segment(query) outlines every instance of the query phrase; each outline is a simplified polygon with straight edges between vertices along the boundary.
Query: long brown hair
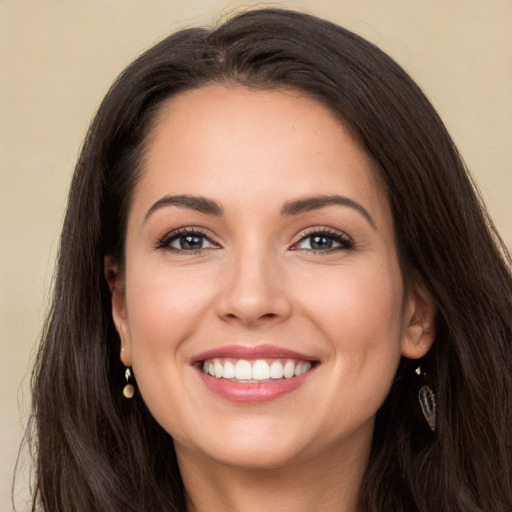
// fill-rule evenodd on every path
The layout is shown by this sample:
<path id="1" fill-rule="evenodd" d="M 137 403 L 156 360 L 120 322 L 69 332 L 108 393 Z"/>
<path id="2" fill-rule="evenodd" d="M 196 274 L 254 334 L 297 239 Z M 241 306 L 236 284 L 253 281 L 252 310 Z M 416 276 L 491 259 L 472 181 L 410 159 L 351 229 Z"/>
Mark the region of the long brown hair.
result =
<path id="1" fill-rule="evenodd" d="M 175 33 L 144 53 L 121 74 L 103 101 L 87 135 L 72 182 L 61 241 L 54 293 L 33 377 L 34 420 L 30 425 L 37 451 L 33 510 L 57 511 L 185 511 L 184 491 L 171 438 L 154 420 L 139 395 L 129 402 L 122 398 L 123 368 L 119 359 L 119 340 L 112 321 L 109 291 L 104 276 L 105 254 L 122 262 L 126 219 L 131 193 L 142 166 L 146 136 L 164 100 L 181 91 L 210 83 L 236 83 L 255 88 L 294 88 L 328 105 L 373 159 L 388 191 L 404 278 L 415 275 L 424 281 L 438 309 L 437 337 L 428 355 L 420 362 L 438 399 L 438 428 L 434 434 L 426 427 L 416 404 L 416 362 L 402 359 L 392 390 L 377 417 L 371 457 L 360 493 L 361 512 L 510 512 L 512 505 L 512 286 L 509 255 L 492 224 L 445 127 L 420 89 L 391 58 L 362 38 L 327 21 L 292 11 L 269 9 L 251 11 L 235 17 L 215 29 L 188 29 Z"/>

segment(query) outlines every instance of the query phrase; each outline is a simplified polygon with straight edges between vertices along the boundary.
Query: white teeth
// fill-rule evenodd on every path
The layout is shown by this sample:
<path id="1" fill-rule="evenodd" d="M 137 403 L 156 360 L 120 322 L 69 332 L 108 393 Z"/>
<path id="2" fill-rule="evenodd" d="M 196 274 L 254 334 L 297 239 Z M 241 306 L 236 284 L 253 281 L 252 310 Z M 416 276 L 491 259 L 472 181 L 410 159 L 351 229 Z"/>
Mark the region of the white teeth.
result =
<path id="1" fill-rule="evenodd" d="M 284 372 L 283 365 L 278 361 L 273 361 L 270 367 L 270 377 L 274 379 L 279 379 L 283 377 L 284 376 Z"/>
<path id="2" fill-rule="evenodd" d="M 218 378 L 222 378 L 223 376 L 223 367 L 221 363 L 216 359 L 215 361 L 214 359 L 214 365 L 215 377 Z"/>
<path id="3" fill-rule="evenodd" d="M 264 359 L 259 359 L 254 361 L 250 361 L 242 359 L 237 360 L 220 358 L 214 358 L 216 359 L 204 361 L 202 369 L 204 373 L 216 378 L 233 379 L 247 381 L 266 381 L 272 379 L 280 379 L 284 378 L 288 379 L 302 375 L 311 369 L 312 363 L 308 361 L 280 360 L 271 360 L 270 362 Z"/>
<path id="4" fill-rule="evenodd" d="M 230 379 L 235 378 L 235 365 L 229 361 L 224 362 L 223 374 L 223 378 Z"/>
<path id="5" fill-rule="evenodd" d="M 298 376 L 305 373 L 311 369 L 311 363 L 309 362 L 305 362 L 298 364 L 295 369 L 294 375 L 297 376 Z"/>
<path id="6" fill-rule="evenodd" d="M 283 370 L 284 377 L 288 379 L 294 376 L 295 372 L 295 365 L 292 360 L 291 362 L 290 360 L 286 362 L 286 363 Z"/>
<path id="7" fill-rule="evenodd" d="M 251 365 L 248 361 L 244 360 L 238 360 L 235 365 L 235 378 L 238 380 L 248 380 L 252 379 L 252 369 Z"/>
<path id="8" fill-rule="evenodd" d="M 252 368 L 252 376 L 254 380 L 266 380 L 270 378 L 270 368 L 267 362 L 263 360 L 257 360 L 254 364 Z"/>

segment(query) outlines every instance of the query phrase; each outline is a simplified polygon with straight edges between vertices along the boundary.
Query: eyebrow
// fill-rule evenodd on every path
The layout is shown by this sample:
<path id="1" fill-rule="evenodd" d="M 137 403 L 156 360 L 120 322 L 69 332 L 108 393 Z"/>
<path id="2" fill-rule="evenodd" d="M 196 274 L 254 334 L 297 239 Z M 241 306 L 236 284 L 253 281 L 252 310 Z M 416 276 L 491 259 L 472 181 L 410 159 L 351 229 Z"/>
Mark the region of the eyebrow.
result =
<path id="1" fill-rule="evenodd" d="M 346 206 L 354 209 L 362 215 L 366 219 L 373 229 L 376 229 L 376 225 L 373 219 L 369 213 L 361 204 L 354 200 L 344 196 L 336 195 L 327 195 L 323 196 L 314 196 L 292 201 L 286 203 L 281 210 L 281 215 L 285 216 L 294 215 L 319 209 L 332 205 L 337 205 Z"/>
<path id="2" fill-rule="evenodd" d="M 359 203 L 347 197 L 338 195 L 325 195 L 323 196 L 314 196 L 288 202 L 284 204 L 281 210 L 281 216 L 289 216 L 320 209 L 332 205 L 338 205 L 351 207 L 360 213 L 375 230 L 376 225 L 368 211 Z M 161 198 L 154 203 L 145 215 L 144 222 L 157 210 L 166 206 L 177 206 L 194 210 L 203 213 L 211 215 L 219 216 L 223 214 L 223 207 L 213 200 L 201 196 L 183 195 L 169 195 Z"/>
<path id="3" fill-rule="evenodd" d="M 161 208 L 167 206 L 177 206 L 194 210 L 202 213 L 219 216 L 222 215 L 223 211 L 222 207 L 214 201 L 201 196 L 183 195 L 169 195 L 161 198 L 153 204 L 145 215 L 144 222 L 149 218 L 152 213 Z"/>

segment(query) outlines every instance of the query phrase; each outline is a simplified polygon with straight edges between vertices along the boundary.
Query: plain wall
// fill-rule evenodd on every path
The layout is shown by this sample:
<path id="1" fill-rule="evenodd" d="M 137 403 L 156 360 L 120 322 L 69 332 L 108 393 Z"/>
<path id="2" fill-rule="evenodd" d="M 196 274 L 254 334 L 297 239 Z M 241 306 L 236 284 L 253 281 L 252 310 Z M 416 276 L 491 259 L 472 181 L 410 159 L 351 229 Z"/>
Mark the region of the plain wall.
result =
<path id="1" fill-rule="evenodd" d="M 47 302 L 68 187 L 77 155 L 88 124 L 105 92 L 117 74 L 140 52 L 175 29 L 186 25 L 205 24 L 229 14 L 237 6 L 247 7 L 256 4 L 210 0 L 140 1 L 79 1 L 0 1 L 0 425 L 0 510 L 10 510 L 10 491 L 13 468 L 29 409 L 29 373 Z M 428 0 L 380 1 L 298 0 L 272 4 L 291 6 L 325 17 L 367 37 L 393 56 L 416 79 L 440 113 L 466 161 L 508 246 L 512 248 L 512 207 L 509 197 L 512 191 L 512 0 L 432 1 Z"/>

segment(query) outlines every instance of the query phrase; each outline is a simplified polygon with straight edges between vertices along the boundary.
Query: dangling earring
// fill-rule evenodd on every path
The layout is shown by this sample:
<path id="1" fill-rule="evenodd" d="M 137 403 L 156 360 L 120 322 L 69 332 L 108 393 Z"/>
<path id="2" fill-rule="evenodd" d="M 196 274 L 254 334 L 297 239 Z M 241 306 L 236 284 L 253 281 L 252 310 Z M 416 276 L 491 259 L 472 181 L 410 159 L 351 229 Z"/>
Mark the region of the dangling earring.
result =
<path id="1" fill-rule="evenodd" d="M 126 368 L 125 373 L 126 384 L 123 389 L 123 394 L 125 398 L 129 399 L 133 398 L 135 391 L 133 385 L 129 382 L 132 377 L 130 368 Z"/>
<path id="2" fill-rule="evenodd" d="M 418 394 L 418 398 L 421 409 L 429 427 L 432 432 L 435 432 L 437 427 L 437 405 L 434 392 L 430 386 L 424 383 L 419 389 Z M 415 371 L 417 375 L 425 377 L 426 373 L 422 371 L 420 366 L 418 366 Z"/>

